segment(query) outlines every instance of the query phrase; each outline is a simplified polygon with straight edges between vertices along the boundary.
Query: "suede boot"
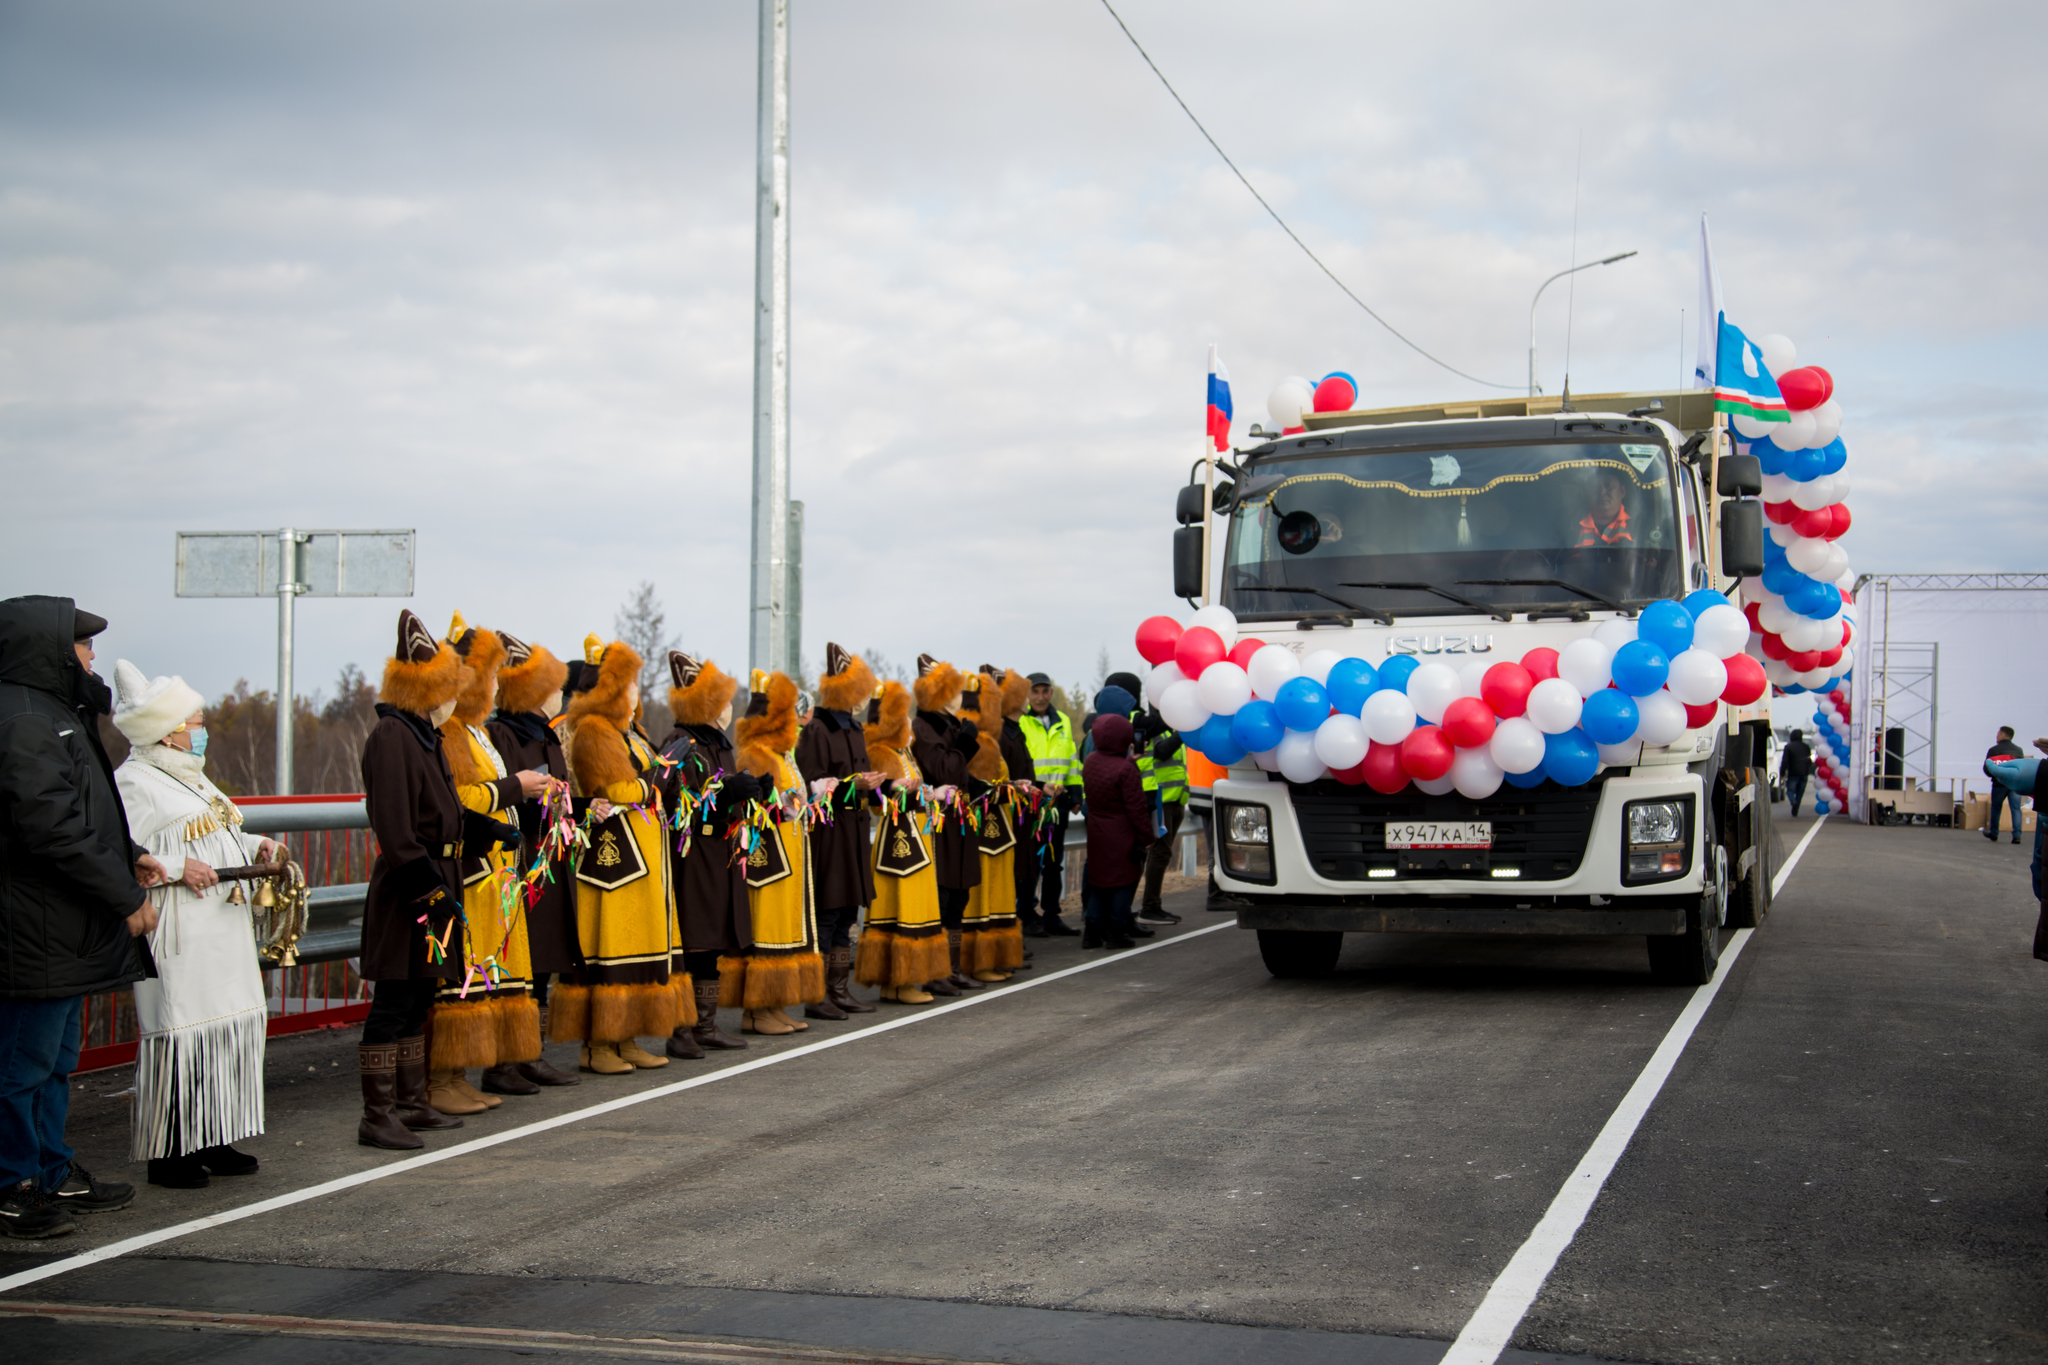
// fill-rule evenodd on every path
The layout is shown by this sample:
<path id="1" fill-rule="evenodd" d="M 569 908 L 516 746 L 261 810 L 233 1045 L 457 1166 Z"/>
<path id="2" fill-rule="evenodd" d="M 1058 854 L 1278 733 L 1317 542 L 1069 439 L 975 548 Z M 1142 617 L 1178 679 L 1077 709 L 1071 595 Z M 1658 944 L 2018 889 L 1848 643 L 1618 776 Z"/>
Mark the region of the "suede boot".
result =
<path id="1" fill-rule="evenodd" d="M 744 1039 L 723 1034 L 717 1023 L 719 983 L 716 978 L 705 980 L 693 978 L 698 1020 L 692 1031 L 697 1045 L 708 1050 L 741 1050 L 748 1046 Z"/>
<path id="2" fill-rule="evenodd" d="M 581 1069 L 604 1075 L 617 1075 L 631 1073 L 635 1068 L 620 1056 L 617 1044 L 592 1042 L 583 1046 L 580 1062 Z"/>
<path id="3" fill-rule="evenodd" d="M 527 1096 L 539 1093 L 541 1087 L 523 1075 L 516 1064 L 506 1063 L 484 1070 L 479 1086 L 485 1095 L 506 1095 Z"/>
<path id="4" fill-rule="evenodd" d="M 494 1109 L 502 1105 L 502 1099 L 495 1095 L 486 1094 L 469 1083 L 465 1071 L 457 1070 L 453 1077 L 453 1085 L 458 1092 L 473 1103 L 483 1104 L 487 1109 Z"/>
<path id="5" fill-rule="evenodd" d="M 427 1095 L 429 1106 L 439 1113 L 451 1115 L 468 1115 L 485 1112 L 489 1107 L 480 1096 L 472 1101 L 460 1085 L 461 1072 L 453 1069 L 431 1069 L 428 1074 Z"/>
<path id="6" fill-rule="evenodd" d="M 920 1004 L 929 1003 L 934 997 L 932 993 L 914 985 L 908 985 L 898 988 L 884 988 L 881 999 L 903 1004 Z"/>
<path id="7" fill-rule="evenodd" d="M 363 1108 L 358 1134 L 359 1144 L 397 1150 L 412 1150 L 424 1147 L 424 1142 L 412 1134 L 399 1120 L 396 1109 L 397 1079 L 396 1062 L 398 1045 L 363 1045 L 358 1048 Z"/>
<path id="8" fill-rule="evenodd" d="M 653 1055 L 639 1046 L 636 1039 L 629 1038 L 621 1041 L 617 1046 L 618 1056 L 624 1061 L 639 1069 L 652 1069 L 666 1066 L 669 1062 L 666 1057 Z"/>
<path id="9" fill-rule="evenodd" d="M 874 1012 L 876 1007 L 860 1001 L 852 992 L 850 981 L 855 951 L 849 945 L 832 948 L 827 961 L 826 980 L 828 1000 L 839 1009 L 849 1014 Z"/>
<path id="10" fill-rule="evenodd" d="M 743 1031 L 771 1036 L 792 1033 L 797 1031 L 793 1022 L 779 1016 L 779 1012 L 766 1010 L 743 1010 L 742 1025 Z"/>
<path id="11" fill-rule="evenodd" d="M 780 1023 L 788 1026 L 789 1031 L 799 1032 L 807 1031 L 809 1026 L 806 1022 L 791 1017 L 784 1006 L 777 1006 L 756 1011 L 757 1020 L 763 1016 L 768 1016 Z"/>
<path id="12" fill-rule="evenodd" d="M 462 1128 L 462 1119 L 437 1111 L 428 1098 L 425 1036 L 419 1034 L 397 1040 L 396 1046 L 396 1112 L 398 1120 L 409 1130 L 425 1131 Z"/>

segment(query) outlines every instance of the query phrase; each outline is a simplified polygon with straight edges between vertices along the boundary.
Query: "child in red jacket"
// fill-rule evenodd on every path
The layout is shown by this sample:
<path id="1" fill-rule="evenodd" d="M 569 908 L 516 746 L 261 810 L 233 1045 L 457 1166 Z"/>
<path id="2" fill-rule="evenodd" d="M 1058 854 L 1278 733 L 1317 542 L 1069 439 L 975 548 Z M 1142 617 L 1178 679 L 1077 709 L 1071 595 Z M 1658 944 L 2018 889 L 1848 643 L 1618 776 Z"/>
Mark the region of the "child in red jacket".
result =
<path id="1" fill-rule="evenodd" d="M 1128 755 L 1134 732 L 1131 722 L 1119 714 L 1098 715 L 1091 729 L 1093 748 L 1082 767 L 1086 809 L 1087 857 L 1083 892 L 1084 948 L 1128 948 L 1134 945 L 1131 907 L 1147 849 L 1155 837 L 1150 805 L 1143 791 L 1139 771 Z"/>

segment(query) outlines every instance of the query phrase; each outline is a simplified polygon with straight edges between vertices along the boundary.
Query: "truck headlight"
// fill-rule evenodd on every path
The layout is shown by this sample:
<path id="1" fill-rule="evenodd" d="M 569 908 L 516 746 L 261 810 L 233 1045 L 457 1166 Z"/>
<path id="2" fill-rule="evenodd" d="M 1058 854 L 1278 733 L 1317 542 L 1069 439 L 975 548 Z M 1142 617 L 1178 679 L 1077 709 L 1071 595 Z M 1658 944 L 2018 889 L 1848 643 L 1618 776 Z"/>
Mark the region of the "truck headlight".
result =
<path id="1" fill-rule="evenodd" d="M 1221 832 L 1221 867 L 1233 879 L 1271 884 L 1275 881 L 1269 809 L 1262 805 L 1219 802 L 1218 821 Z"/>
<path id="2" fill-rule="evenodd" d="M 1623 884 L 1639 884 L 1681 877 L 1689 871 L 1692 827 L 1692 804 L 1690 799 L 1633 802 L 1624 806 L 1625 847 L 1623 854 Z"/>
<path id="3" fill-rule="evenodd" d="M 1682 808 L 1675 802 L 1646 802 L 1629 806 L 1627 813 L 1628 842 L 1633 845 L 1678 843 L 1683 841 L 1684 831 Z"/>
<path id="4" fill-rule="evenodd" d="M 1227 807 L 1226 841 L 1243 844 L 1270 845 L 1269 810 L 1262 806 L 1232 804 Z"/>

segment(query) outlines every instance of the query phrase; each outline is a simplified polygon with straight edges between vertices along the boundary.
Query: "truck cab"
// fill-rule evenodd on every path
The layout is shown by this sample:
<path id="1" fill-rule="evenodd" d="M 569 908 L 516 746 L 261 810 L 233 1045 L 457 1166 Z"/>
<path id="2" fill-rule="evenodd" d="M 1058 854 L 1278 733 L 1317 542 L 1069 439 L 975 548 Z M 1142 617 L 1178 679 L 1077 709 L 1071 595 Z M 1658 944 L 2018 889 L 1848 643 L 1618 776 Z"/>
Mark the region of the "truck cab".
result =
<path id="1" fill-rule="evenodd" d="M 1237 615 L 1240 637 L 1382 662 L 1405 654 L 1454 666 L 1517 660 L 1540 645 L 1560 649 L 1610 619 L 1632 620 L 1647 604 L 1707 588 L 1725 592 L 1762 565 L 1760 479 L 1753 457 L 1737 453 L 1702 391 L 1530 399 L 1314 414 L 1304 430 L 1241 449 L 1181 494 L 1181 520 L 1208 503 L 1212 517 L 1184 526 L 1175 546 L 1176 592 L 1207 597 L 1211 548 L 1220 537 L 1219 600 Z M 1390 796 L 1328 778 L 1295 784 L 1249 757 L 1214 775 L 1209 796 L 1215 886 L 1278 976 L 1329 972 L 1348 932 L 1642 935 L 1659 978 L 1693 985 L 1712 978 L 1723 924 L 1757 924 L 1769 907 L 1768 698 L 1743 713 L 1728 705 L 1666 746 L 1605 746 L 1599 773 L 1584 786 L 1505 786 L 1483 801 L 1407 787 Z"/>

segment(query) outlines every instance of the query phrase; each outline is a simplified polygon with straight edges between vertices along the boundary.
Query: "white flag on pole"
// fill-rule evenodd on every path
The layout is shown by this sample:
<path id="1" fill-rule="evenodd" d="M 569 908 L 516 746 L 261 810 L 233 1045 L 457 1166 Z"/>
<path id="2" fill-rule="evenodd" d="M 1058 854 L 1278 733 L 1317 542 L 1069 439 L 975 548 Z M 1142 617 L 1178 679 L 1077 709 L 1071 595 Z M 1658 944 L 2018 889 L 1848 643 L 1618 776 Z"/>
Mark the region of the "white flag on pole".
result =
<path id="1" fill-rule="evenodd" d="M 1719 322 L 1722 310 L 1721 288 L 1713 261 L 1707 217 L 1703 211 L 1700 224 L 1701 246 L 1699 328 L 1694 375 L 1692 387 L 1696 389 L 1712 389 L 1716 382 L 1716 362 L 1719 346 Z"/>

